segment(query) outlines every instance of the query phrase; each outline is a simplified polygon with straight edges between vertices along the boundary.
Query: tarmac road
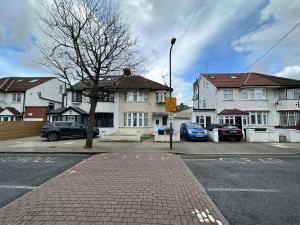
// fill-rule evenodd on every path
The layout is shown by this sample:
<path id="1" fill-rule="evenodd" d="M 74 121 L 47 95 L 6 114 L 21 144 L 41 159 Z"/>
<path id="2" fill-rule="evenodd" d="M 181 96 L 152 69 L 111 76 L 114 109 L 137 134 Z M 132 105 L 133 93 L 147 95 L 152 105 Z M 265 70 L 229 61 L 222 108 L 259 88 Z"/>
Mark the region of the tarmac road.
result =
<path id="1" fill-rule="evenodd" d="M 189 156 L 182 156 L 183 160 L 203 186 L 222 213 L 231 225 L 283 225 L 300 225 L 300 156 L 271 156 L 253 155 L 251 156 L 221 156 L 217 157 L 209 156 L 205 157 Z"/>
<path id="2" fill-rule="evenodd" d="M 64 154 L 0 154 L 0 208 L 12 201 L 42 184 L 48 180 L 80 162 L 88 157 L 87 155 Z"/>

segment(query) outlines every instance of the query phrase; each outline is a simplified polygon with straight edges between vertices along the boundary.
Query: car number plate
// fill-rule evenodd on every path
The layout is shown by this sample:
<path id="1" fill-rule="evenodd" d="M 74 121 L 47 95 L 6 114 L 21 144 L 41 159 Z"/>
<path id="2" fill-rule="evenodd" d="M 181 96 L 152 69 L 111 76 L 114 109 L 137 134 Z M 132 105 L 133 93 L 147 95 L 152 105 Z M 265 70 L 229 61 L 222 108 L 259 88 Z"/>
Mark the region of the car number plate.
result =
<path id="1" fill-rule="evenodd" d="M 197 137 L 203 137 L 203 134 L 197 134 Z"/>
<path id="2" fill-rule="evenodd" d="M 230 133 L 231 133 L 235 134 L 239 132 L 235 131 L 231 131 Z"/>

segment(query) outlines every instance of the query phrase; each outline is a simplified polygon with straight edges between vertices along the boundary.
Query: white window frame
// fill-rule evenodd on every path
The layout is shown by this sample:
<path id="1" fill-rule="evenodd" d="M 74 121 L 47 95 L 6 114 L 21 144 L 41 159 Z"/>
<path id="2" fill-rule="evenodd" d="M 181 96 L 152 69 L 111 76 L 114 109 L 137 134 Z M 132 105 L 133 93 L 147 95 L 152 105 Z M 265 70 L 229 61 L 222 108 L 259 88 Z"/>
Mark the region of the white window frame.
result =
<path id="1" fill-rule="evenodd" d="M 223 91 L 223 100 L 228 101 L 230 101 L 234 99 L 233 89 L 226 89 L 224 90 Z"/>
<path id="2" fill-rule="evenodd" d="M 264 88 L 254 88 L 250 89 L 242 90 L 241 95 L 241 99 L 244 100 L 267 100 L 267 90 Z"/>
<path id="3" fill-rule="evenodd" d="M 22 93 L 13 93 L 12 100 L 12 102 L 19 102 L 17 103 L 21 102 L 22 97 L 21 94 Z"/>
<path id="4" fill-rule="evenodd" d="M 299 119 L 300 121 L 300 112 L 298 111 L 284 111 L 279 113 L 280 121 L 280 126 L 296 126 L 298 121 Z M 285 114 L 286 122 L 286 124 L 282 124 L 282 120 L 281 118 L 283 114 Z M 290 122 L 290 117 L 293 117 L 294 118 L 294 122 L 292 125 Z"/>
<path id="5" fill-rule="evenodd" d="M 166 91 L 157 91 L 156 94 L 156 102 L 165 102 L 166 101 L 166 97 L 167 93 Z"/>
<path id="6" fill-rule="evenodd" d="M 251 125 L 267 125 L 268 123 L 268 113 L 264 111 L 252 111 L 254 112 L 249 112 L 248 124 Z M 255 121 L 253 123 L 252 119 L 253 117 Z M 260 123 L 258 122 L 261 121 Z"/>
<path id="7" fill-rule="evenodd" d="M 294 89 L 283 89 L 279 90 L 279 97 L 278 95 L 279 100 L 300 100 L 300 95 L 300 89 L 298 88 Z M 299 93 L 299 94 L 297 94 L 298 96 L 296 97 L 296 92 L 297 93 Z"/>
<path id="8" fill-rule="evenodd" d="M 127 102 L 148 102 L 148 92 L 142 91 L 130 91 L 124 94 L 124 101 Z"/>
<path id="9" fill-rule="evenodd" d="M 128 113 L 124 113 L 124 127 L 148 127 L 149 121 L 148 117 L 148 113 L 144 112 L 126 112 Z M 133 122 L 136 121 L 136 123 Z"/>

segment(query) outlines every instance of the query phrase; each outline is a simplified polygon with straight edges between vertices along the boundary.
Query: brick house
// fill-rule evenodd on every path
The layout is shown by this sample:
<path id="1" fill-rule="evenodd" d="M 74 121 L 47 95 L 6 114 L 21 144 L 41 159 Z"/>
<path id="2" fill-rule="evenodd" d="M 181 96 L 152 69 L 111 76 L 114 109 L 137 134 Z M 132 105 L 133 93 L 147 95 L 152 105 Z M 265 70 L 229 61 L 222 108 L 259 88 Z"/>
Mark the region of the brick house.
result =
<path id="1" fill-rule="evenodd" d="M 260 128 L 264 129 L 278 127 L 295 127 L 300 120 L 300 81 L 297 80 L 279 77 L 256 73 L 236 73 L 214 74 L 211 73 L 207 74 L 201 74 L 194 84 L 193 107 L 193 114 L 192 121 L 200 124 L 205 127 L 212 123 L 235 124 L 244 128 Z"/>
<path id="2" fill-rule="evenodd" d="M 64 83 L 55 77 L 5 77 L 0 79 L 0 121 L 14 121 L 18 120 L 31 121 L 46 121 L 47 117 L 48 110 L 62 107 L 63 101 L 63 95 L 65 87 Z"/>

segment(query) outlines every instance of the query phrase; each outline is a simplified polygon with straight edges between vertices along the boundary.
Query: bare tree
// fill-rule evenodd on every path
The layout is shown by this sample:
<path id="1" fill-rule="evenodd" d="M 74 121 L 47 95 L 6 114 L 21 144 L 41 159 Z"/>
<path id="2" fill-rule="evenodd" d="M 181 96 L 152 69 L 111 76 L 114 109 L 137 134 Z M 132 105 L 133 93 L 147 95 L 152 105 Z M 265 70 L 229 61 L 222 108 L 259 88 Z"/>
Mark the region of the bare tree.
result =
<path id="1" fill-rule="evenodd" d="M 84 95 L 90 97 L 90 107 L 88 121 L 88 132 L 85 147 L 90 149 L 93 144 L 93 128 L 95 125 L 95 111 L 98 99 L 99 84 L 99 80 L 106 76 L 117 73 L 124 68 L 133 68 L 139 63 L 136 59 L 136 39 L 132 39 L 128 24 L 121 21 L 121 19 L 119 7 L 110 0 L 52 0 L 54 1 L 41 0 L 42 11 L 39 15 L 38 20 L 40 27 L 47 38 L 39 44 L 43 57 L 42 63 L 52 69 L 56 74 L 62 78 L 69 84 L 71 89 L 75 83 L 80 81 L 85 87 Z"/>

